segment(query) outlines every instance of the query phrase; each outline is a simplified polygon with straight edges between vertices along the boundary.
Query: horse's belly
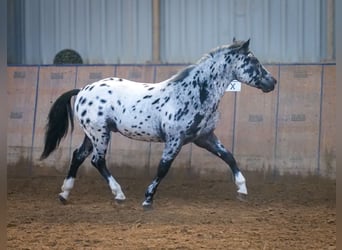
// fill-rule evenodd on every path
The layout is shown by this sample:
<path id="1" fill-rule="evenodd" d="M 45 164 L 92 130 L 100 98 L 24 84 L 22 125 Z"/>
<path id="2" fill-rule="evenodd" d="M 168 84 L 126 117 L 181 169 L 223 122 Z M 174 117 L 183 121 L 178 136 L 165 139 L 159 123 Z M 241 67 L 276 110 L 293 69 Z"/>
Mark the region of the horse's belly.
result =
<path id="1" fill-rule="evenodd" d="M 162 137 L 157 129 L 154 128 L 152 124 L 128 123 L 130 122 L 123 123 L 125 122 L 121 122 L 121 124 L 117 124 L 117 131 L 123 135 L 129 138 L 142 141 L 161 142 L 163 141 Z"/>
<path id="2" fill-rule="evenodd" d="M 141 141 L 158 142 L 163 142 L 163 140 L 158 134 L 146 132 L 144 130 L 140 131 L 136 131 L 120 130 L 118 128 L 119 133 L 128 138 Z"/>

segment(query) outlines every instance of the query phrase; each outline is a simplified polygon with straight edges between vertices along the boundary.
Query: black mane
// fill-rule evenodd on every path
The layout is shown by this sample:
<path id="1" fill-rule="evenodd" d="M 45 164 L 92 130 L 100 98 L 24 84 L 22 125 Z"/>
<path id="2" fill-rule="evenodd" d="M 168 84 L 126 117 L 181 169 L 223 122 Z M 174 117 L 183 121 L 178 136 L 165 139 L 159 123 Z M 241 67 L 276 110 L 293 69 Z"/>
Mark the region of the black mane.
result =
<path id="1" fill-rule="evenodd" d="M 192 64 L 181 70 L 173 76 L 170 80 L 170 81 L 177 82 L 181 81 L 186 78 L 193 69 L 198 65 L 205 61 L 209 58 L 211 58 L 216 54 L 222 52 L 220 51 L 229 50 L 233 50 L 239 48 L 243 45 L 244 41 L 240 41 L 234 40 L 232 44 L 228 45 L 223 45 L 215 48 L 208 53 L 207 53 L 194 64 Z"/>
<path id="2" fill-rule="evenodd" d="M 171 78 L 171 81 L 178 82 L 176 81 L 181 81 L 187 77 L 192 70 L 194 68 L 198 65 L 196 64 L 192 64 L 185 68 L 180 71 Z"/>

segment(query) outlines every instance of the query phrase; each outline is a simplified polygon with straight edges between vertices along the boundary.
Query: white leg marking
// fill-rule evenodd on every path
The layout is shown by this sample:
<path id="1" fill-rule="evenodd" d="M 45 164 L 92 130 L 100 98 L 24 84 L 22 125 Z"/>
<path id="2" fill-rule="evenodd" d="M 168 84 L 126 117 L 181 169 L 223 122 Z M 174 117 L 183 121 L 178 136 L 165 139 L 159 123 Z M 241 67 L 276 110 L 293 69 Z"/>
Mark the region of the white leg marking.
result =
<path id="1" fill-rule="evenodd" d="M 236 192 L 247 195 L 247 191 L 246 182 L 244 177 L 241 172 L 238 172 L 235 176 L 235 183 L 238 189 L 238 191 Z"/>
<path id="2" fill-rule="evenodd" d="M 143 200 L 142 206 L 146 207 L 144 206 L 150 206 L 152 204 L 150 202 L 144 201 Z"/>
<path id="3" fill-rule="evenodd" d="M 110 176 L 108 179 L 110 188 L 111 188 L 112 192 L 114 195 L 116 200 L 125 200 L 126 198 L 124 194 L 121 189 L 121 187 L 117 181 L 112 177 L 114 176 Z"/>
<path id="4" fill-rule="evenodd" d="M 67 200 L 70 192 L 74 185 L 75 179 L 71 177 L 72 178 L 66 179 L 65 179 L 61 188 L 62 192 L 59 195 L 65 199 L 66 200 Z"/>

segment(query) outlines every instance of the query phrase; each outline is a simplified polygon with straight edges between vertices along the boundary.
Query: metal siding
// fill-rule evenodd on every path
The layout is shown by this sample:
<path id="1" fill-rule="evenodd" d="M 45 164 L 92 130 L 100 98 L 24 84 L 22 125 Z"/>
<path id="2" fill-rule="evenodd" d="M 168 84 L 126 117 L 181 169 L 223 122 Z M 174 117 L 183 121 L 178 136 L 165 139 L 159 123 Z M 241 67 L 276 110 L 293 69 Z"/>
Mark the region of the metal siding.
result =
<path id="1" fill-rule="evenodd" d="M 307 63 L 318 62 L 326 57 L 327 44 L 325 35 L 327 31 L 326 20 L 326 0 L 171 0 L 160 0 L 161 40 L 161 62 L 166 63 L 192 63 L 196 61 L 205 53 L 217 46 L 230 43 L 233 37 L 240 39 L 246 39 L 251 38 L 251 48 L 263 63 Z M 74 49 L 80 53 L 86 63 L 144 63 L 152 61 L 152 0 L 101 0 L 97 1 L 85 0 L 33 0 L 27 1 L 13 0 L 13 4 L 9 5 L 13 13 L 23 13 L 23 15 L 10 15 L 9 28 L 17 32 L 24 30 L 23 35 L 16 36 L 13 32 L 9 31 L 9 62 L 32 64 L 51 64 L 56 53 L 63 49 L 68 48 Z M 13 8 L 21 9 L 13 12 Z"/>
<path id="2" fill-rule="evenodd" d="M 13 0 L 11 1 L 7 1 L 7 30 L 7 49 L 8 63 L 12 63 L 23 62 L 24 54 L 24 36 L 25 26 L 24 17 L 25 15 L 23 5 L 24 5 L 23 0 Z"/>
<path id="3" fill-rule="evenodd" d="M 68 48 L 73 49 L 80 53 L 86 63 L 96 64 L 97 63 L 144 63 L 151 60 L 152 56 L 152 14 L 151 16 L 152 8 L 151 0 L 119 0 L 115 1 L 105 0 L 98 1 L 84 0 L 61 0 L 57 1 L 51 0 L 33 0 L 29 2 L 25 2 L 25 63 L 36 64 L 52 64 L 55 55 L 61 50 Z"/>
<path id="4" fill-rule="evenodd" d="M 166 63 L 176 62 L 181 63 L 195 62 L 204 53 L 216 46 L 229 43 L 234 36 L 238 39 L 246 39 L 251 38 L 251 47 L 261 60 L 268 63 L 277 62 L 295 63 L 302 62 L 320 62 L 320 41 L 321 37 L 320 14 L 320 0 L 289 0 L 285 1 L 277 0 L 233 0 L 229 1 L 211 0 L 190 1 L 174 0 L 162 0 L 161 9 L 162 26 L 161 35 L 162 61 Z"/>
<path id="5" fill-rule="evenodd" d="M 40 32 L 40 22 L 39 17 L 40 9 L 39 0 L 31 0 L 30 3 L 24 2 L 25 7 L 24 8 L 25 27 L 24 30 L 24 63 L 27 64 L 38 63 L 42 61 L 40 55 L 40 51 L 41 49 L 39 36 Z"/>
<path id="6" fill-rule="evenodd" d="M 223 6 L 229 7 L 229 2 L 225 1 L 212 1 L 200 0 L 201 1 L 192 0 L 186 1 L 178 0 L 172 1 L 162 1 L 161 8 L 161 53 L 162 61 L 166 63 L 172 63 L 176 62 L 181 63 L 188 63 L 196 61 L 200 58 L 202 54 L 214 47 L 216 47 L 224 43 L 230 43 L 232 38 L 229 38 L 228 29 L 224 26 L 221 25 L 227 21 L 223 18 L 226 14 L 218 3 L 222 3 Z M 226 32 L 220 32 L 223 28 Z"/>

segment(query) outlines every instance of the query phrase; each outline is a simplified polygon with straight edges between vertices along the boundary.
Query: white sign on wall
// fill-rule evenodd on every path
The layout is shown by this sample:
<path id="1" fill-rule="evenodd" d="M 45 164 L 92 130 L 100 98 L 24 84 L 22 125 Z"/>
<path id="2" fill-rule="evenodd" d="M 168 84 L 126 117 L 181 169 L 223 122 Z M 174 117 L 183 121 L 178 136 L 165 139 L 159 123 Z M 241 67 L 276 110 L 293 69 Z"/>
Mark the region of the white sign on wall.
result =
<path id="1" fill-rule="evenodd" d="M 241 90 L 241 82 L 237 81 L 238 80 L 233 80 L 229 85 L 227 89 L 226 88 L 226 92 L 240 92 Z"/>
<path id="2" fill-rule="evenodd" d="M 237 92 L 241 91 L 241 82 L 237 81 L 238 80 L 233 80 L 228 86 L 228 88 L 226 88 L 226 92 Z"/>

